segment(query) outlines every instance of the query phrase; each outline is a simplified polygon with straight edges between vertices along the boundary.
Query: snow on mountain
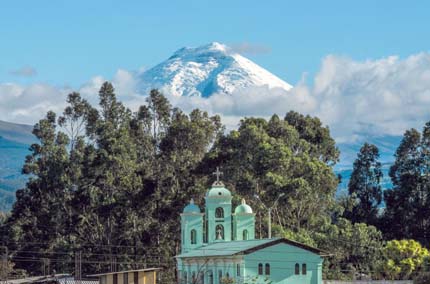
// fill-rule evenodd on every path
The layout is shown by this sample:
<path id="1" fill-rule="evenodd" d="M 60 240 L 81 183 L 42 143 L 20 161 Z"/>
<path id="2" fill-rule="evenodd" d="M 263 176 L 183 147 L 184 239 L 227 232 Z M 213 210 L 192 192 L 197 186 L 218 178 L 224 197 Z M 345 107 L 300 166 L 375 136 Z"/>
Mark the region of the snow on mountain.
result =
<path id="1" fill-rule="evenodd" d="M 251 87 L 264 86 L 271 88 L 281 88 L 287 90 L 291 89 L 292 86 L 263 68 L 244 57 L 233 51 L 228 47 L 219 43 L 215 42 L 210 44 L 195 48 L 182 48 L 175 52 L 170 58 L 156 66 L 142 73 L 140 79 L 139 91 L 145 94 L 154 88 L 159 88 L 162 92 L 177 96 L 197 96 L 208 97 L 215 93 L 225 93 L 230 94 L 233 92 Z"/>

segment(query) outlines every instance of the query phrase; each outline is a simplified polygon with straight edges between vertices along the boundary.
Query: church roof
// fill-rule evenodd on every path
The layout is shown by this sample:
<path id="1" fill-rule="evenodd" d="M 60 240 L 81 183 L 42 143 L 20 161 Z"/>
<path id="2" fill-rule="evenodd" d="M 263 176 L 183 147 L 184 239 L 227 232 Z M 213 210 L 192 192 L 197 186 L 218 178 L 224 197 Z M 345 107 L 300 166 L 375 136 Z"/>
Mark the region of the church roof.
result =
<path id="1" fill-rule="evenodd" d="M 184 208 L 183 213 L 201 213 L 200 208 L 195 204 L 193 199 L 191 199 L 189 204 Z"/>
<path id="2" fill-rule="evenodd" d="M 248 254 L 258 250 L 278 244 L 283 243 L 298 247 L 311 252 L 322 256 L 329 255 L 329 254 L 323 251 L 313 247 L 297 242 L 288 239 L 282 238 L 274 238 L 270 239 L 259 239 L 239 241 L 219 242 L 212 243 L 192 250 L 186 253 L 181 254 L 176 256 L 178 258 L 210 257 L 221 256 L 231 256 L 241 254 Z"/>
<path id="3" fill-rule="evenodd" d="M 245 199 L 242 199 L 241 204 L 242 205 L 237 206 L 235 210 L 235 214 L 251 214 L 253 213 L 252 208 L 248 205 L 246 204 Z"/>
<path id="4" fill-rule="evenodd" d="M 230 198 L 231 200 L 231 192 L 220 182 L 215 182 L 206 194 L 206 198 L 211 198 L 209 199 L 216 198 L 214 199 L 221 198 Z"/>

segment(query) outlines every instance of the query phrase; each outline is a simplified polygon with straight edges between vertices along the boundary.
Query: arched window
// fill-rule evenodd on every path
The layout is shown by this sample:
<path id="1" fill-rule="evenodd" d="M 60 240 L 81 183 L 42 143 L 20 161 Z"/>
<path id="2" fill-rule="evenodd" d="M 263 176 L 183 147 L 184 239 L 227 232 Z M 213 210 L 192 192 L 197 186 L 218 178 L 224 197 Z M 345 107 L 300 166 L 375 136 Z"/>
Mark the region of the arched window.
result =
<path id="1" fill-rule="evenodd" d="M 222 270 L 219 270 L 218 273 L 218 280 L 219 284 L 222 284 L 222 276 L 223 278 Z"/>
<path id="2" fill-rule="evenodd" d="M 305 275 L 307 274 L 307 268 L 305 263 L 303 263 L 302 266 L 302 274 Z"/>
<path id="3" fill-rule="evenodd" d="M 191 239 L 191 244 L 197 244 L 197 236 L 196 231 L 197 230 L 193 229 L 191 231 L 191 237 L 190 235 Z"/>
<path id="4" fill-rule="evenodd" d="M 248 235 L 248 230 L 244 230 L 243 233 L 243 240 L 248 240 L 249 236 Z"/>
<path id="5" fill-rule="evenodd" d="M 224 212 L 223 208 L 219 207 L 217 209 L 216 207 L 215 216 L 217 218 L 224 218 Z"/>
<path id="6" fill-rule="evenodd" d="M 196 276 L 195 272 L 192 272 L 192 282 L 195 283 L 196 281 Z"/>
<path id="7" fill-rule="evenodd" d="M 216 227 L 215 231 L 216 235 L 216 240 L 223 240 L 224 238 L 224 227 L 221 225 L 219 223 Z"/>
<path id="8" fill-rule="evenodd" d="M 259 263 L 258 268 L 258 273 L 259 275 L 263 275 L 263 264 L 261 263 Z"/>
<path id="9" fill-rule="evenodd" d="M 239 278 L 241 275 L 241 267 L 239 263 L 237 264 L 236 265 L 236 272 L 237 272 L 236 274 Z"/>
<path id="10" fill-rule="evenodd" d="M 270 265 L 271 264 L 267 263 L 265 265 L 265 275 L 270 275 Z"/>
<path id="11" fill-rule="evenodd" d="M 300 266 L 297 262 L 295 265 L 295 275 L 299 275 L 300 273 Z"/>

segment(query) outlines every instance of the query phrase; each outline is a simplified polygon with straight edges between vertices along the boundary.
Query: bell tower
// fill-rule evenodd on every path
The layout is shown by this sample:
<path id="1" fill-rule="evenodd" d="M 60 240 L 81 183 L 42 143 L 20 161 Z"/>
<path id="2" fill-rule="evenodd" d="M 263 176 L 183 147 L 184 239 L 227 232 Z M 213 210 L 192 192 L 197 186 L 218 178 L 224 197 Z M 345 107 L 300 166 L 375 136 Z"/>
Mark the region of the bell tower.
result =
<path id="1" fill-rule="evenodd" d="M 203 213 L 201 213 L 200 208 L 195 204 L 193 199 L 191 199 L 190 203 L 186 206 L 181 214 L 181 252 L 185 253 L 195 248 L 199 247 L 203 245 Z"/>
<path id="2" fill-rule="evenodd" d="M 246 204 L 245 199 L 242 199 L 241 205 L 237 206 L 233 215 L 233 228 L 234 240 L 251 240 L 255 239 L 255 215 L 252 210 L 250 206 Z"/>
<path id="3" fill-rule="evenodd" d="M 207 243 L 211 243 L 219 241 L 232 241 L 232 220 L 231 203 L 232 197 L 230 192 L 220 180 L 221 173 L 217 167 L 215 174 L 217 178 L 208 191 L 205 197 L 206 205 L 206 237 Z"/>

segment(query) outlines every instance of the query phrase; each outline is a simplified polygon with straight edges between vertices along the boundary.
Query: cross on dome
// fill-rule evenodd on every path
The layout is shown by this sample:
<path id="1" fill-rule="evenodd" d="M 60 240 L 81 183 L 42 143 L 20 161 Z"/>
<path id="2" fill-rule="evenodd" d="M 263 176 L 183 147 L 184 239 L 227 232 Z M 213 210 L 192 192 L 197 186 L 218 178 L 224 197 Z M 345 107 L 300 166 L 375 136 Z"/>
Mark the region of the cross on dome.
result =
<path id="1" fill-rule="evenodd" d="M 219 167 L 217 167 L 215 172 L 211 173 L 216 176 L 216 182 L 215 180 L 214 185 L 223 185 L 223 184 L 220 180 L 220 176 L 223 175 L 223 172 L 220 171 Z"/>

